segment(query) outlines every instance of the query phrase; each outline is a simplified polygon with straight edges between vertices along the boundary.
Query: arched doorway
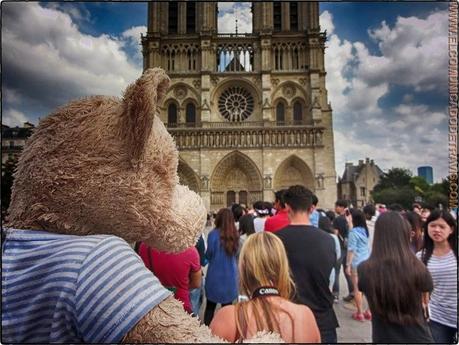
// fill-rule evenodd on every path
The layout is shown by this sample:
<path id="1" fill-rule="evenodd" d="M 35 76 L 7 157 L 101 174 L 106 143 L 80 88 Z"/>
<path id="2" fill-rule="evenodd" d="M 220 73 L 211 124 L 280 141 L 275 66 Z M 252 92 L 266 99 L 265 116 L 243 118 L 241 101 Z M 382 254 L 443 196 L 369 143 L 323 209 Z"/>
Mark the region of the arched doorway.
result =
<path id="1" fill-rule="evenodd" d="M 182 185 L 186 185 L 191 190 L 197 193 L 201 192 L 200 191 L 200 185 L 198 176 L 196 174 L 190 166 L 185 162 L 181 159 L 179 159 L 178 168 L 179 183 Z"/>
<path id="2" fill-rule="evenodd" d="M 262 178 L 260 173 L 254 162 L 250 158 L 238 151 L 234 151 L 226 156 L 219 162 L 214 170 L 210 181 L 211 199 L 211 209 L 216 210 L 222 207 L 231 206 L 232 203 L 239 203 L 249 205 L 258 200 L 262 200 Z"/>
<path id="3" fill-rule="evenodd" d="M 313 191 L 315 190 L 314 179 L 311 170 L 307 164 L 297 156 L 293 155 L 283 161 L 279 166 L 276 171 L 274 178 L 274 189 L 277 190 L 287 188 L 293 185 L 302 185 Z"/>

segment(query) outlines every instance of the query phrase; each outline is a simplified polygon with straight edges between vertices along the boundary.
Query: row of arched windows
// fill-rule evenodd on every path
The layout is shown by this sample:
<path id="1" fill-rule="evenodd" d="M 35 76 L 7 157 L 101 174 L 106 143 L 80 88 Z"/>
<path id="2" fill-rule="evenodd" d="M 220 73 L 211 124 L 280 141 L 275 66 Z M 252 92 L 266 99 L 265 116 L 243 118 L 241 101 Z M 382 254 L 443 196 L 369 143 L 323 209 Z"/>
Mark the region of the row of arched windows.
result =
<path id="1" fill-rule="evenodd" d="M 173 102 L 168 105 L 168 116 L 167 120 L 169 128 L 170 127 L 175 127 L 179 121 L 178 120 L 178 108 L 176 103 Z M 196 122 L 196 106 L 192 103 L 190 102 L 186 104 L 185 111 L 185 123 L 190 126 L 195 124 Z"/>
<path id="2" fill-rule="evenodd" d="M 168 31 L 170 34 L 174 34 L 178 33 L 178 21 L 180 9 L 177 1 L 169 1 L 168 18 Z M 186 33 L 196 33 L 196 1 L 186 1 Z M 273 4 L 273 23 L 275 32 L 281 32 L 282 30 L 283 19 L 282 14 L 282 1 L 275 1 Z M 298 27 L 299 17 L 298 2 L 289 2 L 289 11 L 290 31 L 298 31 L 299 25 Z"/>

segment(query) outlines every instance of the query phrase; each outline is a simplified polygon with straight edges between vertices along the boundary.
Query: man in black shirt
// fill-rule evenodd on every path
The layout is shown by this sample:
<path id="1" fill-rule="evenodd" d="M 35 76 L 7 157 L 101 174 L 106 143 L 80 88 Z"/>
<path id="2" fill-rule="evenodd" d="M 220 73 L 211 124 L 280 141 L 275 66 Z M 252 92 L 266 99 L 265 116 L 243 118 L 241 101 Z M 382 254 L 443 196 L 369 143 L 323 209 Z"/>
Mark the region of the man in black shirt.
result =
<path id="1" fill-rule="evenodd" d="M 331 271 L 336 261 L 335 244 L 333 238 L 328 234 L 311 225 L 309 218 L 312 202 L 312 192 L 304 187 L 297 185 L 289 188 L 285 194 L 285 203 L 291 224 L 275 233 L 284 243 L 296 288 L 295 302 L 307 305 L 312 311 L 315 317 L 321 334 L 322 343 L 337 343 L 336 329 L 339 325 L 333 307 L 333 296 L 329 288 L 329 279 Z"/>
<path id="2" fill-rule="evenodd" d="M 338 301 L 340 288 L 339 285 L 339 277 L 341 264 L 343 268 L 343 272 L 345 272 L 346 267 L 347 249 L 347 243 L 348 235 L 349 231 L 347 221 L 344 214 L 345 210 L 348 206 L 347 201 L 343 200 L 337 200 L 335 204 L 335 211 L 337 215 L 333 222 L 333 227 L 339 239 L 341 248 L 341 257 L 338 261 L 335 267 L 335 281 L 333 287 L 333 292 L 335 301 Z M 344 274 L 347 283 L 349 294 L 345 297 L 342 299 L 349 302 L 354 298 L 353 293 L 354 290 L 352 281 L 349 275 Z"/>

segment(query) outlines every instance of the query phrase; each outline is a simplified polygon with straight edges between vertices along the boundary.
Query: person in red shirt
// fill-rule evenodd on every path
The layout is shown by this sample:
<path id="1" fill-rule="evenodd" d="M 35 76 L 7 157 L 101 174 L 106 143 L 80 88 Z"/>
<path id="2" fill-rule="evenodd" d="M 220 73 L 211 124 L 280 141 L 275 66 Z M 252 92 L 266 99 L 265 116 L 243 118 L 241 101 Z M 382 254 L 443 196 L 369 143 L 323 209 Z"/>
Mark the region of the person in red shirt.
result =
<path id="1" fill-rule="evenodd" d="M 178 253 L 162 252 L 150 247 L 143 243 L 138 246 L 138 253 L 142 259 L 146 267 L 153 272 L 160 281 L 162 285 L 174 292 L 174 297 L 184 304 L 184 308 L 188 313 L 192 314 L 192 307 L 189 294 L 189 289 L 201 287 L 201 269 L 199 253 L 195 247 L 191 247 L 182 252 Z"/>
<path id="2" fill-rule="evenodd" d="M 289 225 L 290 223 L 288 216 L 288 213 L 285 207 L 284 199 L 284 195 L 286 191 L 285 188 L 275 192 L 275 198 L 274 207 L 277 211 L 276 215 L 267 219 L 264 226 L 264 230 L 270 232 L 275 232 Z"/>

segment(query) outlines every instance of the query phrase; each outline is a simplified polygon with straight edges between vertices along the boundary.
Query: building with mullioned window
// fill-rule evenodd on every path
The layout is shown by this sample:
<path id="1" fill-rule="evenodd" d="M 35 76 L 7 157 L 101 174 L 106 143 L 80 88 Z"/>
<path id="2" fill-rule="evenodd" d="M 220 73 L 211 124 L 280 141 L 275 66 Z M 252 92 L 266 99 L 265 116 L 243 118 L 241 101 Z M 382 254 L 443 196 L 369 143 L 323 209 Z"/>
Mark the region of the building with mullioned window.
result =
<path id="1" fill-rule="evenodd" d="M 339 178 L 338 185 L 338 198 L 346 200 L 355 207 L 362 207 L 369 203 L 373 202 L 371 194 L 374 188 L 380 181 L 384 173 L 374 162 L 375 161 L 366 157 L 365 161 L 360 159 L 357 166 L 350 162 L 345 163 L 345 169 L 343 175 Z"/>
<path id="2" fill-rule="evenodd" d="M 148 2 L 148 28 L 146 36 L 142 37 L 144 68 L 161 67 L 166 70 L 172 81 L 160 110 L 160 116 L 175 140 L 180 153 L 179 174 L 181 181 L 200 194 L 209 210 L 216 210 L 236 202 L 249 205 L 258 200 L 272 200 L 274 191 L 295 184 L 305 185 L 317 194 L 320 206 L 332 208 L 337 197 L 331 106 L 328 100 L 325 79 L 324 57 L 326 37 L 319 24 L 319 6 L 317 2 L 252 2 L 252 34 L 219 34 L 217 30 L 218 2 L 180 2 Z"/>

